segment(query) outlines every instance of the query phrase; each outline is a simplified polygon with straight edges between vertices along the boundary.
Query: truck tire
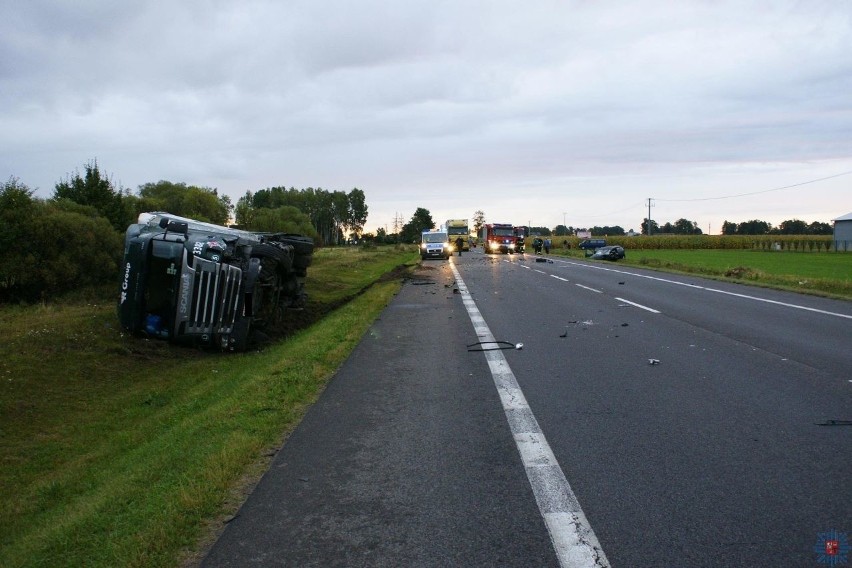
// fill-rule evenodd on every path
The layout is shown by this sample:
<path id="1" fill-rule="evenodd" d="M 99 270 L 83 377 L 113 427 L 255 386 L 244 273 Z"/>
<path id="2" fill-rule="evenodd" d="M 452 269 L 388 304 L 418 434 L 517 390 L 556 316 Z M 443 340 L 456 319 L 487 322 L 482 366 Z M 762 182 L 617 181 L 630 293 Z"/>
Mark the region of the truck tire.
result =
<path id="1" fill-rule="evenodd" d="M 296 256 L 313 254 L 314 246 L 313 239 L 302 235 L 290 234 L 280 234 L 273 237 L 279 242 L 292 246 Z"/>
<path id="2" fill-rule="evenodd" d="M 251 256 L 261 260 L 261 279 L 269 276 L 271 272 L 279 272 L 283 274 L 289 272 L 293 266 L 293 259 L 290 253 L 293 249 L 288 246 L 289 250 L 272 245 L 266 244 L 259 244 L 252 247 Z"/>
<path id="3" fill-rule="evenodd" d="M 307 269 L 312 263 L 312 254 L 314 250 L 314 243 L 312 238 L 306 236 L 293 234 L 278 234 L 273 237 L 275 241 L 279 242 L 291 247 L 294 252 L 293 267 L 299 269 Z"/>
<path id="4" fill-rule="evenodd" d="M 289 251 L 274 245 L 261 244 L 252 247 L 251 257 L 260 259 L 261 265 L 260 272 L 251 295 L 251 313 L 254 320 L 254 326 L 259 330 L 277 323 L 281 318 L 283 311 L 281 303 L 283 299 L 281 294 L 284 276 L 292 270 L 292 259 Z"/>

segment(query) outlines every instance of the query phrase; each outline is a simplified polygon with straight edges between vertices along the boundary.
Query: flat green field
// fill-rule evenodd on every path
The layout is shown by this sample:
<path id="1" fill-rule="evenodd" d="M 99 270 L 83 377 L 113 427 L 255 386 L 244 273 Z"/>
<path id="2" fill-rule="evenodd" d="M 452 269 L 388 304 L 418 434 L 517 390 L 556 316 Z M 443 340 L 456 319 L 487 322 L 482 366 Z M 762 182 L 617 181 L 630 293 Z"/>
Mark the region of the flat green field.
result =
<path id="1" fill-rule="evenodd" d="M 816 253 L 770 252 L 747 250 L 640 250 L 632 251 L 628 250 L 627 255 L 630 262 L 646 263 L 650 264 L 660 262 L 688 265 L 701 269 L 724 272 L 739 267 L 747 267 L 767 274 L 793 276 L 799 278 L 815 278 L 848 281 L 852 278 L 852 254 L 844 253 Z"/>
<path id="2" fill-rule="evenodd" d="M 757 286 L 781 289 L 816 295 L 852 300 L 852 254 L 842 253 L 818 253 L 768 252 L 748 250 L 680 249 L 672 250 L 628 250 L 624 263 L 658 270 L 694 274 L 716 279 L 734 281 Z"/>
<path id="3" fill-rule="evenodd" d="M 626 259 L 617 262 L 621 265 L 632 265 L 662 271 L 693 274 L 720 280 L 734 281 L 750 285 L 787 290 L 816 295 L 852 300 L 852 253 L 839 252 L 798 252 L 740 249 L 678 248 L 674 249 L 632 248 L 626 245 Z M 584 253 L 576 249 L 557 248 L 552 252 L 558 255 L 583 258 Z M 610 262 L 601 260 L 592 262 Z"/>

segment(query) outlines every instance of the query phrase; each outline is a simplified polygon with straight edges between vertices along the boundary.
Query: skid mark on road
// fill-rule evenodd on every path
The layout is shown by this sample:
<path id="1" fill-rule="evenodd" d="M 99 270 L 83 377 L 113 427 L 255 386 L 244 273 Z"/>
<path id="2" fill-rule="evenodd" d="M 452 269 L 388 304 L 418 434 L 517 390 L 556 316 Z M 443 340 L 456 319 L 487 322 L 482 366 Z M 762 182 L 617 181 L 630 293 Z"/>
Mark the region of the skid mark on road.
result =
<path id="1" fill-rule="evenodd" d="M 508 363 L 500 350 L 484 350 L 484 354 L 500 397 L 506 418 L 514 438 L 538 506 L 547 528 L 559 562 L 563 568 L 600 568 L 610 566 L 601 546 L 552 451 Z M 484 342 L 497 343 L 469 292 L 456 266 L 450 264 L 465 307 L 479 339 Z"/>

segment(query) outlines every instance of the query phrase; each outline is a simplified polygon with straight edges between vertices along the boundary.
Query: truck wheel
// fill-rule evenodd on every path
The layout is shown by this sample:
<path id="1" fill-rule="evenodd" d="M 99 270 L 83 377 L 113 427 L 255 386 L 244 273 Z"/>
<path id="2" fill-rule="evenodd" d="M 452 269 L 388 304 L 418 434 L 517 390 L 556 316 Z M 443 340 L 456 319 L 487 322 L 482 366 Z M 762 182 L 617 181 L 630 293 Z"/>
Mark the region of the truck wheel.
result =
<path id="1" fill-rule="evenodd" d="M 285 244 L 292 246 L 297 256 L 304 255 L 308 255 L 312 254 L 314 247 L 313 239 L 307 236 L 292 234 L 283 234 L 281 235 L 275 235 L 275 239 Z"/>
<path id="2" fill-rule="evenodd" d="M 290 254 L 292 248 L 289 250 L 266 244 L 260 244 L 252 247 L 251 256 L 257 258 L 261 259 L 261 279 L 277 271 L 284 273 L 289 272 L 292 268 L 293 264 L 293 260 Z"/>
<path id="3" fill-rule="evenodd" d="M 260 259 L 261 263 L 260 273 L 254 287 L 251 300 L 251 312 L 256 327 L 261 328 L 278 323 L 283 312 L 282 299 L 283 276 L 291 271 L 292 265 L 292 260 L 287 250 L 271 245 L 262 245 L 253 246 L 251 256 Z"/>

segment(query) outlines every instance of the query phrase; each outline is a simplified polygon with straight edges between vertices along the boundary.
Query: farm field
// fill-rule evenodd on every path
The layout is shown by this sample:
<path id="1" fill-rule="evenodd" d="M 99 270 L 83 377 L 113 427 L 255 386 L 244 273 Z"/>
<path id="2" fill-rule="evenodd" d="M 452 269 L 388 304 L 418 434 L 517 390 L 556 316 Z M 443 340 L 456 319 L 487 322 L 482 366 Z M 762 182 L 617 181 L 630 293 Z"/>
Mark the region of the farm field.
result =
<path id="1" fill-rule="evenodd" d="M 716 271 L 725 271 L 740 267 L 746 267 L 774 275 L 785 275 L 806 278 L 820 278 L 842 280 L 852 280 L 852 254 L 840 253 L 816 253 L 770 252 L 747 250 L 644 250 L 628 251 L 628 259 L 633 262 L 652 264 L 658 263 L 670 263 Z"/>
<path id="2" fill-rule="evenodd" d="M 806 293 L 852 299 L 852 254 L 830 252 L 826 253 L 782 252 L 750 250 L 680 249 L 642 250 L 627 250 L 626 263 L 648 268 L 695 274 L 722 279 L 732 280 L 755 285 L 785 289 Z"/>

